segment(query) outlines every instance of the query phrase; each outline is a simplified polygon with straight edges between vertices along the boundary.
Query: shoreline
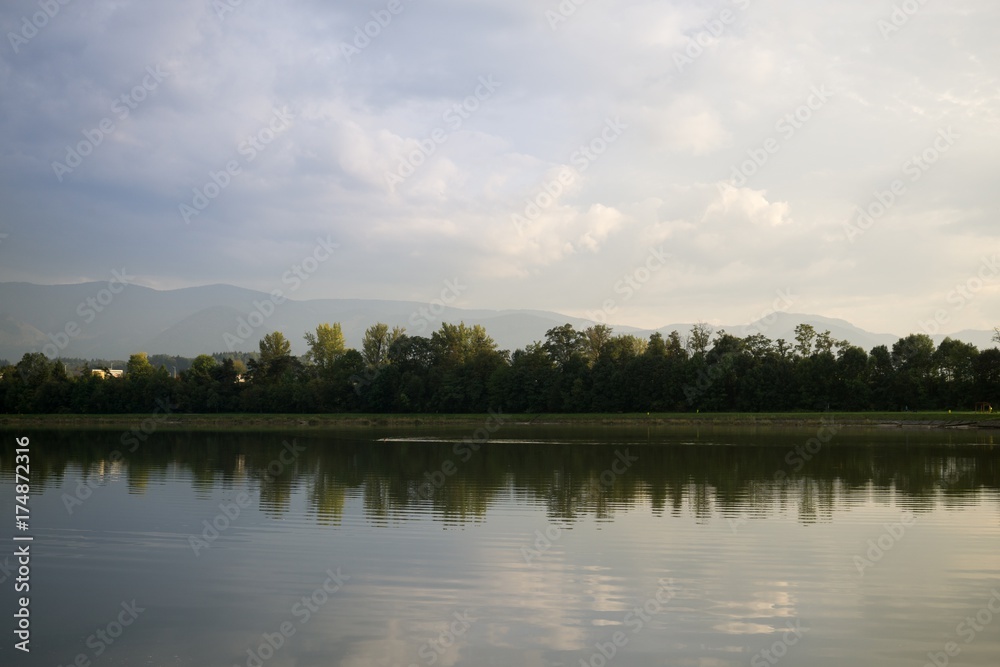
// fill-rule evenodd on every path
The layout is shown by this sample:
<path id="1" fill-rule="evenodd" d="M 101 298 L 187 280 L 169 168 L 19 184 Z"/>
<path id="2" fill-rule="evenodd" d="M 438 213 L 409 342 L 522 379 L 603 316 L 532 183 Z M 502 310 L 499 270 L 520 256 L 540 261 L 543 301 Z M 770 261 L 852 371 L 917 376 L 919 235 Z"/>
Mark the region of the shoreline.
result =
<path id="1" fill-rule="evenodd" d="M 505 425 L 525 427 L 574 426 L 600 427 L 605 426 L 711 426 L 818 427 L 833 421 L 842 427 L 890 429 L 894 428 L 984 430 L 1000 429 L 1000 414 L 972 413 L 830 413 L 693 413 L 621 414 L 501 414 Z M 80 415 L 76 414 L 0 415 L 0 429 L 23 428 L 132 428 L 151 421 L 159 428 L 177 430 L 288 428 L 316 430 L 347 427 L 360 428 L 406 426 L 461 426 L 480 425 L 488 419 L 495 420 L 494 414 L 249 414 L 159 414 Z"/>

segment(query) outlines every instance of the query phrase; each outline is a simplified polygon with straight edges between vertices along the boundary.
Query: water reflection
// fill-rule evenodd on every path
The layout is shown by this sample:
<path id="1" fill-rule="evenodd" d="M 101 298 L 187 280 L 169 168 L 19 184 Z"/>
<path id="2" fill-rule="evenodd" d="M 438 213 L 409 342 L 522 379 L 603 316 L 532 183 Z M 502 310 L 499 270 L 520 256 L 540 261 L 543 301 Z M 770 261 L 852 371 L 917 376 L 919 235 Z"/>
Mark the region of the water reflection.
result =
<path id="1" fill-rule="evenodd" d="M 149 610 L 106 655 L 105 664 L 246 665 L 266 634 L 291 621 L 296 631 L 267 665 L 431 665 L 538 665 L 578 665 L 624 632 L 615 665 L 748 665 L 786 636 L 801 639 L 782 660 L 782 667 L 853 664 L 911 665 L 943 646 L 960 620 L 985 604 L 1000 578 L 1000 497 L 996 450 L 989 432 L 843 432 L 805 457 L 802 449 L 816 431 L 503 428 L 494 441 L 473 451 L 461 429 L 415 429 L 412 433 L 371 429 L 252 433 L 158 432 L 134 452 L 118 451 L 120 433 L 109 431 L 32 431 L 32 507 L 39 568 L 33 587 L 39 646 L 35 664 L 71 664 L 89 634 L 125 601 L 136 599 Z M 339 567 L 351 579 L 305 622 L 292 611 Z M 1000 647 L 993 625 L 962 652 L 963 665 L 992 666 Z M 910 511 L 917 518 L 883 556 L 869 556 L 870 544 Z M 460 613 L 477 619 L 445 645 L 437 641 Z M 670 602 L 660 606 L 654 595 L 665 580 L 674 582 Z M 10 450 L 0 450 L 0 470 L 9 481 L 14 463 Z M 81 489 L 93 493 L 81 506 L 66 507 L 65 499 Z M 240 516 L 227 520 L 221 510 L 245 499 Z M 871 560 L 861 574 L 855 565 L 859 556 Z M 217 539 L 205 527 L 219 521 Z M 0 482 L 5 503 L 14 493 Z"/>
<path id="2" fill-rule="evenodd" d="M 460 432 L 429 433 L 424 429 L 415 438 L 354 429 L 334 432 L 266 433 L 156 433 L 133 454 L 116 449 L 115 434 L 104 431 L 37 431 L 31 436 L 45 451 L 32 461 L 32 484 L 37 493 L 61 485 L 68 473 L 94 487 L 125 481 L 130 494 L 143 495 L 153 486 L 179 474 L 189 477 L 195 498 L 209 498 L 217 488 L 249 487 L 259 492 L 259 507 L 269 517 L 280 518 L 289 512 L 294 493 L 305 491 L 310 513 L 319 525 L 340 526 L 349 498 L 360 497 L 365 518 L 374 525 L 386 525 L 423 514 L 453 526 L 480 522 L 499 501 L 545 506 L 549 520 L 569 524 L 585 516 L 610 521 L 619 510 L 648 505 L 653 515 L 690 516 L 702 523 L 717 517 L 742 520 L 786 514 L 803 524 L 830 522 L 836 509 L 877 501 L 890 490 L 914 511 L 967 505 L 980 491 L 1000 488 L 994 435 L 987 433 L 844 432 L 810 455 L 801 448 L 814 433 L 785 431 L 744 433 L 624 429 L 602 434 L 605 445 L 575 430 L 535 428 L 524 434 L 508 427 L 507 438 L 497 438 L 473 453 L 463 442 Z M 9 473 L 14 465 L 11 451 L 0 452 L 0 468 Z"/>

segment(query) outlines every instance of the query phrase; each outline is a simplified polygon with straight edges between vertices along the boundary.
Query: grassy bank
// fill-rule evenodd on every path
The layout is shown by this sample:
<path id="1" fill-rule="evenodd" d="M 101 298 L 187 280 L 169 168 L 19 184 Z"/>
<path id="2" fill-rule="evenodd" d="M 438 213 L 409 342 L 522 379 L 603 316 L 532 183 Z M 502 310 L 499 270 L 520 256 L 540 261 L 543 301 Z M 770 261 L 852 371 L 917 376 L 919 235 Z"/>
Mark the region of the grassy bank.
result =
<path id="1" fill-rule="evenodd" d="M 131 429 L 151 419 L 162 429 L 242 429 L 293 428 L 316 429 L 345 427 L 396 426 L 478 426 L 491 416 L 478 414 L 346 414 L 169 414 L 80 415 L 58 414 L 36 415 L 0 415 L 0 427 L 8 429 L 22 427 L 47 428 L 112 428 Z M 987 414 L 971 412 L 906 412 L 818 413 L 674 413 L 632 414 L 553 414 L 531 415 L 517 414 L 503 415 L 506 424 L 558 425 L 569 426 L 636 425 L 800 426 L 818 425 L 831 419 L 844 426 L 899 428 L 1000 428 L 1000 414 Z"/>

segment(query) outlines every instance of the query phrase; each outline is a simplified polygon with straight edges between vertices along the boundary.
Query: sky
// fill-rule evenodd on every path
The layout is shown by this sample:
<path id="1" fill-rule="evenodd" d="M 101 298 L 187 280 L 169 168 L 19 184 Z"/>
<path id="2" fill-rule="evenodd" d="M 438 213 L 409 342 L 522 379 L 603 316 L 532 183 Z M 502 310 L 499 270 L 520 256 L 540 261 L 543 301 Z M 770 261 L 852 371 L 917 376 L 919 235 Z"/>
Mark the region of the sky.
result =
<path id="1" fill-rule="evenodd" d="M 945 333 L 1000 325 L 996 167 L 1000 161 L 1000 6 L 995 1 L 767 0 L 670 1 L 386 0 L 355 2 L 232 0 L 175 0 L 166 4 L 117 0 L 9 0 L 0 11 L 0 280 L 55 284 L 108 280 L 123 268 L 139 284 L 163 290 L 224 282 L 295 298 L 368 298 L 447 302 L 457 307 L 541 309 L 647 329 L 677 322 L 747 323 L 775 309 L 842 318 L 871 331 Z"/>

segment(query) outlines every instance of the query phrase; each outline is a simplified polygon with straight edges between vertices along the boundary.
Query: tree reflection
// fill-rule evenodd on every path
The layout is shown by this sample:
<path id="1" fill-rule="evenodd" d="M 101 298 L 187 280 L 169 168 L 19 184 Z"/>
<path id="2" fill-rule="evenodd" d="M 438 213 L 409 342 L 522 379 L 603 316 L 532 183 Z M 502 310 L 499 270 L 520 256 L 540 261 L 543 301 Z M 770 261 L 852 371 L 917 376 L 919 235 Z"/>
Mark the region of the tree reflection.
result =
<path id="1" fill-rule="evenodd" d="M 380 525 L 422 514 L 453 525 L 483 521 L 492 506 L 511 501 L 543 507 L 552 521 L 567 524 L 586 516 L 610 520 L 619 509 L 648 505 L 654 515 L 688 515 L 703 523 L 720 517 L 788 515 L 803 523 L 830 522 L 836 510 L 863 503 L 889 503 L 891 492 L 905 496 L 907 506 L 917 513 L 940 506 L 959 507 L 984 490 L 1000 490 L 996 449 L 989 434 L 965 434 L 961 443 L 949 444 L 950 433 L 842 433 L 797 470 L 789 466 L 787 453 L 810 437 L 808 433 L 775 432 L 729 433 L 641 433 L 642 445 L 633 431 L 603 431 L 595 445 L 592 431 L 583 445 L 582 431 L 534 428 L 517 442 L 492 441 L 463 461 L 456 451 L 460 438 L 443 432 L 441 441 L 379 442 L 370 430 L 296 434 L 296 441 L 305 447 L 291 463 L 275 466 L 290 439 L 282 433 L 157 432 L 133 453 L 114 448 L 117 434 L 105 431 L 38 431 L 31 434 L 32 443 L 43 443 L 32 460 L 32 487 L 38 492 L 63 485 L 63 479 L 124 477 L 132 494 L 146 494 L 151 480 L 187 478 L 196 497 L 208 497 L 217 488 L 248 487 L 259 492 L 260 510 L 276 518 L 290 512 L 292 496 L 301 492 L 318 524 L 338 526 L 355 498 L 365 519 Z M 613 463 L 624 448 L 639 460 L 621 474 L 608 474 Z M 12 450 L 0 452 L 0 469 L 10 476 L 14 468 Z M 516 427 L 509 427 L 504 436 L 514 439 Z"/>

